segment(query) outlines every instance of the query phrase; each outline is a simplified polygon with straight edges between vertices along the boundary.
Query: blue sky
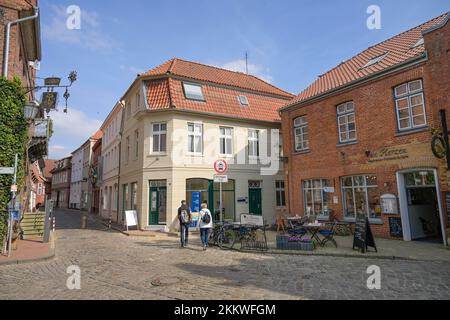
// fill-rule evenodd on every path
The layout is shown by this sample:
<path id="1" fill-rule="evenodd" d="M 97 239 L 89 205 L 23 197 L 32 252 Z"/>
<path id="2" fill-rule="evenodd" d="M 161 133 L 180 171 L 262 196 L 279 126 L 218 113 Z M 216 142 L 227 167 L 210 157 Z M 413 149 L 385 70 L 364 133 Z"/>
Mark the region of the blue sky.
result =
<path id="1" fill-rule="evenodd" d="M 55 121 L 55 131 L 50 148 L 50 157 L 57 159 L 69 154 L 79 146 L 98 128 L 116 102 L 126 90 L 138 73 L 148 70 L 173 57 L 177 57 L 245 72 L 243 60 L 246 50 L 249 55 L 250 72 L 287 91 L 297 94 L 321 74 L 366 48 L 450 10 L 449 0 L 357 0 L 337 1 L 233 0 L 227 1 L 201 0 L 179 1 L 134 0 L 120 1 L 88 0 L 82 1 L 40 0 L 42 33 L 43 58 L 38 76 L 43 77 L 54 75 L 65 77 L 72 70 L 78 70 L 78 79 L 71 91 L 68 115 L 61 111 L 50 114 Z M 67 7 L 74 4 L 81 8 L 81 30 L 70 30 L 66 29 Z M 368 5 L 377 4 L 381 9 L 381 30 L 369 30 L 366 25 Z M 61 107 L 64 101 L 60 99 Z"/>

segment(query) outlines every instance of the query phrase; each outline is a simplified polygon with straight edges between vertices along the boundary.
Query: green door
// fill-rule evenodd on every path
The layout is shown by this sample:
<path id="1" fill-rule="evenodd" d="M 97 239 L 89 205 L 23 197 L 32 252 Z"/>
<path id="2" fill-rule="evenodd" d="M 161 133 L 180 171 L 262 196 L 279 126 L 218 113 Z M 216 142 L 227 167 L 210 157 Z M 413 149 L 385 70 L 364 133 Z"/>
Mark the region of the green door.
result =
<path id="1" fill-rule="evenodd" d="M 149 225 L 153 225 L 166 224 L 166 187 L 151 187 L 149 197 Z"/>
<path id="2" fill-rule="evenodd" d="M 249 213 L 251 214 L 258 215 L 262 215 L 262 196 L 261 189 L 249 189 Z"/>

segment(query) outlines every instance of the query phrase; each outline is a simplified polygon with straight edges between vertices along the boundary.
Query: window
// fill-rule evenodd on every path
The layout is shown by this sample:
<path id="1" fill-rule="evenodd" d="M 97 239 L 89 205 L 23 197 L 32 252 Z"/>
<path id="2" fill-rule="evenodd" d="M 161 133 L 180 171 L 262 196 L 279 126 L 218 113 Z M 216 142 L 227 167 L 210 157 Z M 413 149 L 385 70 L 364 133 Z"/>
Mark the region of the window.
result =
<path id="1" fill-rule="evenodd" d="M 202 90 L 202 86 L 197 84 L 189 83 L 185 83 L 184 81 L 183 86 L 184 92 L 186 99 L 201 101 L 205 101 Z"/>
<path id="2" fill-rule="evenodd" d="M 418 172 L 413 172 L 405 174 L 406 186 L 409 187 L 435 187 L 435 180 L 434 173 L 431 171 L 416 171 Z"/>
<path id="3" fill-rule="evenodd" d="M 371 219 L 381 219 L 381 213 L 380 198 L 377 181 L 377 177 L 372 175 L 368 175 L 366 176 L 358 176 L 344 177 L 341 181 L 343 194 L 344 210 L 344 217 L 354 219 L 358 215 L 364 214 Z"/>
<path id="4" fill-rule="evenodd" d="M 137 93 L 136 96 L 136 110 L 137 112 L 140 108 L 140 93 Z"/>
<path id="5" fill-rule="evenodd" d="M 126 103 L 126 109 L 127 119 L 130 118 L 131 114 L 131 106 L 128 100 Z"/>
<path id="6" fill-rule="evenodd" d="M 201 124 L 188 123 L 188 152 L 192 153 L 201 154 L 202 154 L 203 146 L 203 135 L 202 133 L 203 125 Z"/>
<path id="7" fill-rule="evenodd" d="M 165 123 L 156 123 L 152 124 L 152 132 L 153 140 L 152 138 L 153 144 L 153 149 L 152 149 L 154 153 L 160 153 L 165 152 L 167 151 L 166 147 L 167 129 L 167 124 Z"/>
<path id="8" fill-rule="evenodd" d="M 135 132 L 135 158 L 137 159 L 139 155 L 139 132 L 137 129 Z"/>
<path id="9" fill-rule="evenodd" d="M 128 206 L 129 188 L 128 184 L 123 184 L 122 189 L 122 202 L 123 220 L 125 216 L 125 212 L 124 211 L 128 210 L 129 207 Z"/>
<path id="10" fill-rule="evenodd" d="M 373 58 L 366 63 L 367 64 L 362 67 L 365 68 L 371 66 L 380 62 L 390 53 L 387 52 L 379 56 Z"/>
<path id="11" fill-rule="evenodd" d="M 38 183 L 37 192 L 38 195 L 42 195 L 43 193 L 43 187 L 41 183 Z"/>
<path id="12" fill-rule="evenodd" d="M 396 87 L 394 90 L 397 118 L 398 124 L 398 128 L 400 131 L 405 130 L 423 127 L 426 126 L 426 120 L 424 99 L 423 92 L 422 80 L 416 80 Z"/>
<path id="13" fill-rule="evenodd" d="M 241 95 L 237 97 L 239 98 L 238 99 L 241 105 L 246 106 L 250 105 L 249 104 L 248 100 L 246 96 Z"/>
<path id="14" fill-rule="evenodd" d="M 294 127 L 295 147 L 295 151 L 304 151 L 309 149 L 309 143 L 308 124 L 306 116 L 302 116 L 295 119 L 294 120 Z"/>
<path id="15" fill-rule="evenodd" d="M 126 139 L 126 162 L 128 162 L 130 157 L 130 139 L 129 135 Z"/>
<path id="16" fill-rule="evenodd" d="M 132 183 L 131 186 L 131 210 L 136 210 L 137 208 L 137 183 Z"/>
<path id="17" fill-rule="evenodd" d="M 329 204 L 328 193 L 324 191 L 326 187 L 330 187 L 330 181 L 325 179 L 312 179 L 303 181 L 303 192 L 304 198 L 305 214 L 308 216 L 312 215 L 317 216 L 321 216 L 325 218 L 329 216 L 328 205 Z"/>
<path id="18" fill-rule="evenodd" d="M 252 129 L 248 131 L 248 146 L 249 152 L 248 150 L 249 157 L 259 157 L 259 130 L 254 130 Z"/>
<path id="19" fill-rule="evenodd" d="M 354 141 L 357 139 L 356 134 L 356 126 L 355 117 L 354 106 L 353 102 L 349 102 L 342 104 L 337 107 L 337 116 L 339 135 L 339 142 L 342 143 Z"/>
<path id="20" fill-rule="evenodd" d="M 278 207 L 282 207 L 286 206 L 285 191 L 285 182 L 283 181 L 276 181 L 276 206 Z"/>
<path id="21" fill-rule="evenodd" d="M 224 127 L 220 127 L 220 154 L 223 155 L 232 155 L 232 153 L 233 129 L 232 128 Z"/>

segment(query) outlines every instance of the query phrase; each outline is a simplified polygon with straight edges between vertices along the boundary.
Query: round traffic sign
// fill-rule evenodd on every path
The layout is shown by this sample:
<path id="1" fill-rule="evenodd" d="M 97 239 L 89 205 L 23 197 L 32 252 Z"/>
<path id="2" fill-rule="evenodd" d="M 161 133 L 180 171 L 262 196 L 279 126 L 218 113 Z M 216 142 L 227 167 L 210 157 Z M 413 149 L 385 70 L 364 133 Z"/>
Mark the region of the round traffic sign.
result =
<path id="1" fill-rule="evenodd" d="M 216 173 L 221 174 L 225 174 L 228 170 L 228 165 L 226 161 L 222 159 L 218 160 L 214 163 L 214 168 L 216 172 Z"/>

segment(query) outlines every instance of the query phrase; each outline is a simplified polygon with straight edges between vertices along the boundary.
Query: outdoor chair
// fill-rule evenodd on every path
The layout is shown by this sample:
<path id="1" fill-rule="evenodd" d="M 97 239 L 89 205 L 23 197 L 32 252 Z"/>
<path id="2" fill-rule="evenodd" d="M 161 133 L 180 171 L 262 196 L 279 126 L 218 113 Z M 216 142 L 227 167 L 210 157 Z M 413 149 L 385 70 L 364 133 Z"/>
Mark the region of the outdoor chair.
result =
<path id="1" fill-rule="evenodd" d="M 322 241 L 321 245 L 324 246 L 327 242 L 331 242 L 338 248 L 337 242 L 335 241 L 334 237 L 335 233 L 335 229 L 337 225 L 338 222 L 336 221 L 332 224 L 330 224 L 330 228 L 328 229 L 321 230 L 320 229 L 319 234 L 323 236 L 324 238 Z"/>

